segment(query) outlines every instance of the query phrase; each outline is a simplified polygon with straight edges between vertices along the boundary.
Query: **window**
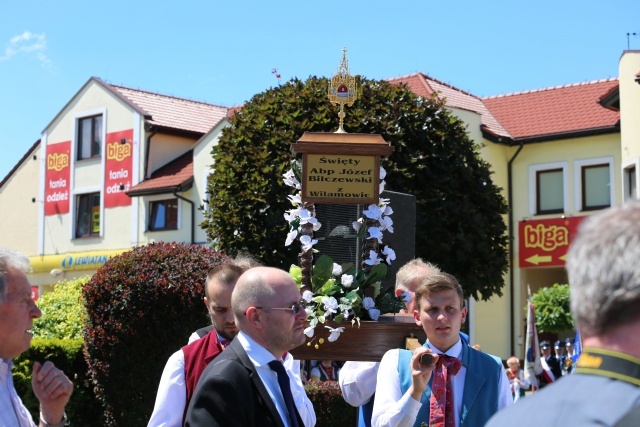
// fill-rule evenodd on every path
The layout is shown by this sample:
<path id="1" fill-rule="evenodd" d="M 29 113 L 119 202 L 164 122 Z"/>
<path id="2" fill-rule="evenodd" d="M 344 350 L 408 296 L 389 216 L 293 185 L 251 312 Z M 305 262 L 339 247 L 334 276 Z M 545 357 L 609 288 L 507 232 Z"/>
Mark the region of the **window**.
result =
<path id="1" fill-rule="evenodd" d="M 542 214 L 559 213 L 564 212 L 563 199 L 564 199 L 562 182 L 563 182 L 563 169 L 552 169 L 554 170 L 539 171 L 536 173 L 537 201 L 537 214 Z"/>
<path id="2" fill-rule="evenodd" d="M 96 116 L 82 118 L 78 120 L 77 142 L 77 160 L 87 159 L 101 156 L 102 138 L 102 118 L 101 114 Z"/>
<path id="3" fill-rule="evenodd" d="M 539 215 L 559 213 L 565 213 L 567 205 L 567 162 L 530 166 L 529 171 L 530 214 L 534 215 Z"/>
<path id="4" fill-rule="evenodd" d="M 602 209 L 610 207 L 615 199 L 614 189 L 613 166 L 613 158 L 601 158 L 597 159 L 580 160 L 575 162 L 576 208 L 579 211 L 586 211 Z"/>
<path id="5" fill-rule="evenodd" d="M 610 187 L 609 174 L 609 165 L 595 165 L 583 167 L 581 173 L 582 185 L 582 210 L 590 210 L 601 209 L 611 206 L 611 201 L 609 187 Z"/>
<path id="6" fill-rule="evenodd" d="M 100 193 L 91 193 L 77 196 L 76 211 L 76 218 L 75 237 L 78 238 L 100 236 Z"/>
<path id="7" fill-rule="evenodd" d="M 637 195 L 638 188 L 638 169 L 640 169 L 640 159 L 636 158 L 631 160 L 623 165 L 623 186 L 624 190 L 623 195 L 623 201 L 638 200 L 638 193 Z"/>
<path id="8" fill-rule="evenodd" d="M 178 199 L 168 199 L 166 200 L 151 201 L 149 207 L 150 205 L 149 229 L 150 231 L 171 230 L 177 229 L 178 221 Z"/>

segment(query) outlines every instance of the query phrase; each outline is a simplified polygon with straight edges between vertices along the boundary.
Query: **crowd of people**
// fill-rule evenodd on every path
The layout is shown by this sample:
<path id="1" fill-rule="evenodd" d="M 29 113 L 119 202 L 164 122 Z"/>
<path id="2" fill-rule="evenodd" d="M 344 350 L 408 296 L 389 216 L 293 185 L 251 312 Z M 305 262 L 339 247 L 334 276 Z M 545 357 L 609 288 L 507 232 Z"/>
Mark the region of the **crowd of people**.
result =
<path id="1" fill-rule="evenodd" d="M 415 350 L 390 349 L 379 362 L 347 362 L 341 367 L 332 361 L 319 361 L 312 370 L 302 370 L 289 351 L 305 342 L 306 310 L 295 282 L 286 271 L 261 265 L 246 259 L 230 260 L 208 273 L 204 299 L 212 323 L 168 359 L 160 382 L 149 426 L 247 426 L 310 427 L 316 425 L 316 414 L 303 386 L 303 380 L 338 380 L 345 400 L 352 405 L 361 407 L 359 421 L 363 426 L 440 426 L 444 427 L 557 425 L 574 426 L 640 426 L 640 263 L 640 204 L 630 203 L 595 214 L 583 222 L 566 259 L 571 295 L 571 309 L 582 339 L 582 354 L 575 364 L 574 339 L 541 342 L 542 365 L 553 383 L 528 396 L 531 385 L 522 371 L 518 357 L 507 358 L 507 370 L 498 358 L 472 347 L 461 328 L 467 317 L 462 288 L 455 277 L 418 258 L 399 269 L 395 287 L 406 296 L 406 311 L 424 331 L 428 339 Z M 27 258 L 9 250 L 0 250 L 0 426 L 36 426 L 15 391 L 11 377 L 12 359 L 30 347 L 32 322 L 42 315 L 31 296 Z M 32 388 L 40 403 L 39 427 L 62 426 L 66 421 L 65 409 L 74 388 L 71 380 L 51 363 L 34 363 Z"/>

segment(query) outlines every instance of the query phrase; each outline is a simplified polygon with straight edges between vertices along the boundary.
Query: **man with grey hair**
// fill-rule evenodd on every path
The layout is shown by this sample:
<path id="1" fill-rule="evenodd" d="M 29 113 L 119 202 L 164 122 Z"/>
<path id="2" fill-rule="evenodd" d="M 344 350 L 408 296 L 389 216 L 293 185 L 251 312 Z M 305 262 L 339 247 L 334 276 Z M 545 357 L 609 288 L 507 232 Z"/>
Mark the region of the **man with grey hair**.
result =
<path id="1" fill-rule="evenodd" d="M 283 270 L 267 267 L 255 267 L 242 274 L 238 280 L 231 296 L 231 304 L 236 325 L 240 331 L 236 337 L 214 361 L 210 363 L 200 377 L 186 415 L 186 426 L 225 426 L 266 427 L 276 426 L 295 427 L 310 427 L 315 425 L 316 417 L 311 403 L 302 387 L 296 383 L 296 378 L 284 366 L 282 362 L 288 351 L 304 343 L 306 338 L 304 334 L 307 314 L 297 286 L 289 274 Z"/>
<path id="2" fill-rule="evenodd" d="M 578 236 L 570 247 L 566 261 L 571 297 L 571 308 L 575 322 L 582 338 L 583 351 L 572 374 L 508 409 L 495 415 L 487 425 L 493 427 L 517 425 L 521 427 L 547 425 L 613 426 L 640 404 L 640 298 L 640 203 L 633 202 L 597 213 L 584 221 L 579 228 Z M 634 425 L 640 425 L 636 410 Z"/>
<path id="3" fill-rule="evenodd" d="M 12 359 L 18 356 L 29 348 L 32 337 L 33 320 L 39 318 L 42 314 L 32 298 L 31 286 L 25 274 L 30 268 L 28 259 L 22 255 L 4 248 L 0 248 L 0 425 L 4 427 L 31 427 L 35 425 L 28 411 L 18 396 L 13 384 L 11 370 L 13 366 Z M 73 384 L 64 373 L 55 367 L 53 363 L 48 361 L 43 364 L 34 361 L 32 380 L 32 388 L 40 404 L 40 414 L 39 427 L 63 426 L 66 422 L 65 407 L 69 400 L 73 390 Z"/>

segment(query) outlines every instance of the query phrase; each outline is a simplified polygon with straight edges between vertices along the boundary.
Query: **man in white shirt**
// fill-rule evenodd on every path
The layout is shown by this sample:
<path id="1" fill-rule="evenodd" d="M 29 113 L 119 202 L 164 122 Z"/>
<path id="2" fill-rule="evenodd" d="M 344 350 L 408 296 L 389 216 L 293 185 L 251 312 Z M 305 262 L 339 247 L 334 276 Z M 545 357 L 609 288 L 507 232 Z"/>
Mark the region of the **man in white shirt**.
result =
<path id="1" fill-rule="evenodd" d="M 460 328 L 466 319 L 467 311 L 464 306 L 462 289 L 454 277 L 445 273 L 435 273 L 422 280 L 415 293 L 415 306 L 414 316 L 416 323 L 423 328 L 428 338 L 427 342 L 412 353 L 408 350 L 396 349 L 388 351 L 383 357 L 378 373 L 376 394 L 371 425 L 378 427 L 386 426 L 393 427 L 420 426 L 423 422 L 431 425 L 434 417 L 440 417 L 434 421 L 458 427 L 481 426 L 496 412 L 512 403 L 509 383 L 503 368 L 491 356 L 471 348 L 460 337 Z M 433 363 L 421 363 L 421 357 L 426 354 L 433 356 Z"/>
<path id="2" fill-rule="evenodd" d="M 188 408 L 185 426 L 221 426 L 269 427 L 273 426 L 298 427 L 310 427 L 315 425 L 316 419 L 313 407 L 304 390 L 293 390 L 290 385 L 292 377 L 282 365 L 283 357 L 289 351 L 305 342 L 306 311 L 297 286 L 289 274 L 283 270 L 267 267 L 257 267 L 247 271 L 240 277 L 232 294 L 231 304 L 236 324 L 241 331 L 236 338 L 202 374 Z"/>
<path id="3" fill-rule="evenodd" d="M 0 247 L 0 425 L 4 427 L 31 427 L 35 426 L 30 414 L 18 396 L 14 387 L 11 373 L 12 359 L 18 356 L 29 348 L 32 336 L 33 320 L 39 318 L 42 314 L 33 300 L 31 286 L 25 274 L 30 268 L 28 259 L 17 253 Z M 64 410 L 73 390 L 73 384 L 65 374 L 54 366 L 50 361 L 43 363 L 34 362 L 32 381 L 33 391 L 40 404 L 39 427 L 56 427 L 64 425 L 66 421 Z"/>

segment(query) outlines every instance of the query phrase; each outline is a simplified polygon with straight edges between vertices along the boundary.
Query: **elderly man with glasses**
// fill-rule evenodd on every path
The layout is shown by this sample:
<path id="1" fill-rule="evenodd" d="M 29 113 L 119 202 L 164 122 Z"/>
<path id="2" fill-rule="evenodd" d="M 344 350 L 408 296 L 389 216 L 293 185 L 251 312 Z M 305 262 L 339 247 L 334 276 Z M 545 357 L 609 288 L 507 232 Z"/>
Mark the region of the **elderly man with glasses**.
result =
<path id="1" fill-rule="evenodd" d="M 304 334 L 307 315 L 296 284 L 286 271 L 268 267 L 256 267 L 242 274 L 238 280 L 231 297 L 231 304 L 236 324 L 240 332 L 224 351 L 205 369 L 199 381 L 187 412 L 185 426 L 261 426 L 309 427 L 315 425 L 316 419 L 312 404 L 308 398 L 300 381 L 292 372 L 283 366 L 283 357 L 290 357 L 288 351 L 304 343 L 306 338 Z"/>

